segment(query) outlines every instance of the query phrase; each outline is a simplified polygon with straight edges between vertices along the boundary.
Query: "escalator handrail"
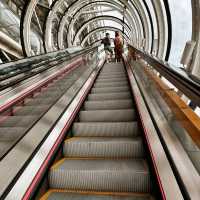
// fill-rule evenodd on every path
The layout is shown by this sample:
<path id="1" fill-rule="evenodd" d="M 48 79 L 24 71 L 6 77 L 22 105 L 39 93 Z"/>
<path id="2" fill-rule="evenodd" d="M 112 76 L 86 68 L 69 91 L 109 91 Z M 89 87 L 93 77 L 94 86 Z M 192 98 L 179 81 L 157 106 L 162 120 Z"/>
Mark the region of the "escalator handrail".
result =
<path id="1" fill-rule="evenodd" d="M 173 172 L 162 145 L 159 138 L 157 134 L 157 131 L 152 120 L 149 112 L 147 107 L 146 106 L 144 98 L 142 94 L 139 86 L 134 74 L 133 69 L 128 61 L 126 57 L 124 57 L 124 61 L 126 66 L 129 79 L 129 80 L 135 101 L 142 127 L 144 131 L 144 136 L 148 149 L 150 153 L 153 169 L 157 179 L 157 183 L 158 183 L 161 195 L 162 200 L 173 199 L 171 198 L 178 200 L 183 200 L 183 197 L 180 189 Z M 166 176 L 170 176 L 167 178 L 166 180 Z M 170 181 L 170 185 L 169 183 L 168 181 Z"/>
<path id="2" fill-rule="evenodd" d="M 9 80 L 7 84 L 1 84 L 0 85 L 0 91 L 9 88 L 7 87 L 11 87 L 16 84 L 37 74 L 49 69 L 64 62 L 68 61 L 73 58 L 80 55 L 80 56 L 85 53 L 90 52 L 90 49 L 86 49 L 83 51 L 84 50 L 76 52 L 75 52 L 69 55 L 63 55 L 59 57 L 54 58 L 50 60 L 44 61 L 42 61 L 39 63 L 35 63 L 35 65 L 39 65 L 34 67 L 32 66 L 26 67 L 28 66 L 21 66 L 17 68 L 16 66 L 12 66 L 14 67 L 6 71 L 7 75 L 8 73 L 7 77 L 4 77 L 0 78 L 0 84 L 1 83 L 1 81 L 5 81 L 10 79 L 21 74 L 25 74 L 22 78 L 9 82 Z M 47 66 L 47 67 L 43 69 L 36 72 L 33 72 L 31 71 L 41 67 L 43 66 Z M 56 62 L 54 61 L 58 62 L 53 64 L 50 62 Z M 10 73 L 10 72 L 16 72 L 11 74 Z M 41 63 L 42 62 L 46 62 L 45 63 Z"/>
<path id="3" fill-rule="evenodd" d="M 5 104 L 1 105 L 0 106 L 0 113 L 2 113 L 11 108 L 18 103 L 24 99 L 28 96 L 32 94 L 34 91 L 39 89 L 44 86 L 44 85 L 49 83 L 50 80 L 48 80 L 48 81 L 38 85 L 31 90 L 26 92 L 18 97 L 9 102 L 5 102 Z M 79 52 L 75 53 L 68 58 L 68 62 L 69 61 L 73 58 L 77 58 L 76 57 L 87 55 L 85 54 L 95 51 L 97 47 L 91 47 L 93 48 L 89 48 Z"/>
<path id="4" fill-rule="evenodd" d="M 13 70 L 15 70 L 21 67 L 22 68 L 25 66 L 33 64 L 36 64 L 40 62 L 48 60 L 51 61 L 51 59 L 56 59 L 57 56 L 64 56 L 68 57 L 68 59 L 77 55 L 78 54 L 83 54 L 88 51 L 89 51 L 98 47 L 99 46 L 95 46 L 93 47 L 89 47 L 82 50 L 74 51 L 76 52 L 70 53 L 68 51 L 69 49 L 62 50 L 54 52 L 46 53 L 48 54 L 43 54 L 26 58 L 21 59 L 16 61 L 12 61 L 8 63 L 2 64 L 0 64 L 0 74 L 1 72 L 4 73 L 4 70 L 6 74 L 6 70 L 9 72 Z"/>
<path id="5" fill-rule="evenodd" d="M 62 143 L 66 135 L 66 131 L 70 128 L 80 108 L 92 86 L 97 76 L 98 72 L 104 63 L 105 62 L 99 62 L 96 68 L 92 72 L 89 76 L 86 81 L 81 87 L 78 93 L 73 98 L 71 102 L 67 107 L 67 108 L 63 114 L 56 123 L 54 127 L 52 128 L 50 133 L 49 133 L 47 138 L 42 142 L 40 146 L 34 154 L 31 160 L 27 165 L 23 172 L 18 177 L 15 183 L 11 183 L 11 186 L 7 188 L 4 192 L 3 197 L 6 197 L 8 199 L 14 195 L 16 198 L 17 193 L 19 193 L 21 198 L 19 198 L 25 200 L 30 199 L 35 191 L 44 175 L 48 169 L 53 158 L 59 147 Z M 41 165 L 35 165 L 35 161 L 39 159 L 41 161 Z M 27 176 L 33 177 L 27 182 Z M 46 144 L 44 143 L 48 143 L 48 149 L 46 149 Z M 44 150 L 48 152 L 44 154 Z M 49 143 L 50 142 L 53 144 L 49 145 Z"/>
<path id="6" fill-rule="evenodd" d="M 175 69 L 175 67 L 167 62 L 161 60 L 144 51 L 137 48 L 133 46 L 129 45 L 129 48 L 134 50 L 136 54 L 140 56 L 143 59 L 152 67 L 157 71 L 170 82 L 178 89 L 189 98 L 198 106 L 200 107 L 200 84 L 195 80 L 193 80 L 185 71 L 185 75 L 181 74 L 178 70 Z"/>

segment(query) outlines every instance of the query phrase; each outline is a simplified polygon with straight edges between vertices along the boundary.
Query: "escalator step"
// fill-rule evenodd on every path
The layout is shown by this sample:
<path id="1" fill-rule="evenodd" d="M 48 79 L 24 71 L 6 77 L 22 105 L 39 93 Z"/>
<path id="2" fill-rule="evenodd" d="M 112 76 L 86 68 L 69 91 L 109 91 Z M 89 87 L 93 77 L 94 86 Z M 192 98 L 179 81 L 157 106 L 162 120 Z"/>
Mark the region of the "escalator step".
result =
<path id="1" fill-rule="evenodd" d="M 58 97 L 62 95 L 62 92 L 58 91 L 57 92 L 53 92 L 49 91 L 50 92 L 45 92 L 41 93 L 41 91 L 37 96 L 37 97 L 42 98 L 47 98 L 56 97 L 54 96 Z"/>
<path id="2" fill-rule="evenodd" d="M 120 67 L 122 68 L 123 67 L 122 63 L 118 62 L 119 63 L 109 63 L 105 64 L 104 68 L 108 68 L 115 67 L 115 68 Z"/>
<path id="3" fill-rule="evenodd" d="M 125 70 L 122 68 L 106 68 L 108 69 L 105 68 L 103 69 L 102 70 L 100 74 L 104 74 L 108 75 L 111 74 L 109 75 L 116 74 L 121 74 L 121 73 L 125 74 Z"/>
<path id="4" fill-rule="evenodd" d="M 111 70 L 109 69 L 113 70 L 111 69 L 115 70 L 120 69 L 124 69 L 124 68 L 121 63 L 108 63 L 102 68 L 102 72 L 104 70 Z"/>
<path id="5" fill-rule="evenodd" d="M 107 83 L 114 82 L 112 83 L 121 82 L 128 83 L 128 82 L 127 78 L 100 78 L 102 79 L 98 78 L 95 83 Z"/>
<path id="6" fill-rule="evenodd" d="M 55 88 L 53 87 L 65 88 L 66 86 L 66 88 L 71 86 L 74 82 L 76 80 L 72 81 L 66 81 L 68 80 L 64 81 L 66 80 L 60 80 L 58 81 L 54 84 L 50 86 L 51 89 L 51 87 Z"/>
<path id="7" fill-rule="evenodd" d="M 150 195 L 146 194 L 141 194 L 127 193 L 123 194 L 117 193 L 105 193 L 89 192 L 76 193 L 59 190 L 51 190 L 45 194 L 41 199 L 42 200 L 64 200 L 153 200 L 153 199 Z"/>
<path id="8" fill-rule="evenodd" d="M 131 99 L 131 93 L 129 92 L 123 92 L 119 93 L 107 93 L 93 94 L 89 94 L 88 96 L 88 100 L 93 101 L 98 101 L 102 100 L 100 101 L 107 100 L 116 100 L 116 99 L 120 100 L 125 99 Z"/>
<path id="9" fill-rule="evenodd" d="M 79 137 L 81 138 L 77 137 L 75 138 L 69 139 L 65 141 L 63 152 L 65 157 L 71 157 L 82 158 L 80 157 L 89 158 L 105 158 L 109 159 L 110 158 L 114 159 L 121 158 L 140 158 L 144 157 L 143 146 L 141 137 L 135 138 L 107 138 L 107 139 L 99 137 L 94 138 L 90 137 L 91 138 L 85 137 L 86 138 Z"/>
<path id="10" fill-rule="evenodd" d="M 124 71 L 119 71 L 121 72 L 113 72 L 109 73 L 111 72 L 106 72 L 100 73 L 98 77 L 105 77 L 106 78 L 115 77 L 115 76 L 120 78 L 121 77 L 126 77 L 126 75 Z"/>
<path id="11" fill-rule="evenodd" d="M 118 122 L 113 123 L 109 123 L 107 122 L 105 123 L 74 123 L 72 129 L 73 135 L 77 137 L 129 137 L 138 136 L 139 134 L 139 127 L 137 122 L 123 122 L 116 123 Z"/>
<path id="12" fill-rule="evenodd" d="M 0 141 L 10 141 L 15 140 L 22 136 L 25 132 L 27 129 L 28 128 L 18 127 L 0 127 Z"/>
<path id="13" fill-rule="evenodd" d="M 124 70 L 124 69 L 120 64 L 119 66 L 116 62 L 115 64 L 113 63 L 109 64 L 109 65 L 104 67 L 102 70 L 103 71 L 108 71 L 106 70 L 111 71 L 109 70 L 113 71 L 114 69 L 114 71 L 119 70 Z"/>
<path id="14" fill-rule="evenodd" d="M 30 106 L 46 105 L 53 104 L 57 98 L 53 97 L 55 98 L 38 98 L 26 99 L 25 101 L 25 105 Z"/>
<path id="15" fill-rule="evenodd" d="M 127 78 L 126 77 L 122 78 L 124 77 L 112 77 L 114 78 L 110 77 L 104 78 L 99 77 L 96 82 L 96 83 L 100 83 L 104 82 L 102 83 L 111 82 L 116 82 L 127 81 Z"/>
<path id="16" fill-rule="evenodd" d="M 0 159 L 10 148 L 11 147 L 14 145 L 15 141 L 11 140 L 13 141 L 0 141 Z"/>
<path id="17" fill-rule="evenodd" d="M 43 100 L 51 99 L 54 100 L 59 98 L 60 96 L 61 95 L 57 96 L 51 96 L 49 95 L 47 96 L 38 95 L 34 97 L 34 99 Z"/>
<path id="18" fill-rule="evenodd" d="M 75 82 L 76 78 L 75 80 L 66 81 L 62 80 L 60 80 L 54 84 L 55 88 L 56 86 L 59 87 L 63 87 L 67 88 L 71 87 L 71 85 Z"/>
<path id="19" fill-rule="evenodd" d="M 111 109 L 109 110 L 114 109 L 129 109 L 134 107 L 134 105 L 131 99 L 129 100 L 119 100 L 103 101 L 86 101 L 84 104 L 84 109 L 87 110 L 102 110 Z"/>
<path id="20" fill-rule="evenodd" d="M 10 116 L 4 121 L 0 123 L 0 127 L 28 127 L 34 123 L 34 122 L 38 120 L 38 115 L 32 115 L 24 117 L 18 116 Z"/>
<path id="21" fill-rule="evenodd" d="M 101 71 L 99 75 L 100 76 L 107 76 L 105 77 L 111 76 L 109 77 L 116 76 L 126 76 L 126 72 L 124 70 L 120 70 L 114 71 L 113 70 L 109 71 L 107 70 L 103 70 L 105 71 Z"/>
<path id="22" fill-rule="evenodd" d="M 150 176 L 148 166 L 145 160 L 140 159 L 128 160 L 108 160 L 96 159 L 92 160 L 82 159 L 63 159 L 57 163 L 50 169 L 49 176 L 49 182 L 50 188 L 60 189 L 79 190 L 103 191 L 122 192 L 150 192 Z"/>
<path id="23" fill-rule="evenodd" d="M 21 106 L 17 106 L 15 107 L 16 111 L 14 114 L 16 116 L 32 115 L 39 115 L 43 113 L 48 110 L 50 106 L 49 105 L 37 106 L 28 106 L 26 105 L 22 107 Z"/>
<path id="24" fill-rule="evenodd" d="M 113 67 L 107 67 L 106 69 L 106 67 L 101 70 L 101 73 L 106 72 L 104 71 L 108 72 L 112 72 L 125 71 L 125 69 L 121 67 L 115 67 L 117 66 Z"/>
<path id="25" fill-rule="evenodd" d="M 110 78 L 108 79 L 117 78 L 119 79 L 122 78 L 123 79 L 128 77 L 123 73 L 108 74 L 104 73 L 106 74 L 103 74 L 101 73 L 98 77 L 98 79 L 103 79 L 106 78 L 104 79 Z"/>
<path id="26" fill-rule="evenodd" d="M 56 92 L 54 91 L 64 92 L 67 88 L 64 86 L 55 85 L 53 86 L 48 87 L 47 91 L 50 92 Z"/>
<path id="27" fill-rule="evenodd" d="M 124 110 L 101 110 L 93 111 L 95 110 L 89 111 L 81 111 L 79 114 L 79 118 L 81 122 L 127 122 L 136 120 L 136 114 L 135 110 L 131 109 L 128 109 Z"/>
<path id="28" fill-rule="evenodd" d="M 1 127 L 0 130 L 0 159 L 12 146 L 13 145 L 19 140 L 17 139 L 19 139 L 24 135 L 27 129 L 28 128 L 16 127 Z"/>
<path id="29" fill-rule="evenodd" d="M 91 91 L 91 93 L 112 93 L 115 92 L 113 93 L 117 92 L 115 93 L 122 92 L 126 92 L 130 91 L 130 88 L 127 86 L 123 86 L 119 87 L 112 87 L 98 88 L 93 88 Z"/>
<path id="30" fill-rule="evenodd" d="M 123 81 L 119 81 L 121 82 L 113 82 L 105 83 L 107 82 L 101 83 L 96 83 L 94 84 L 94 88 L 98 88 L 113 87 L 121 87 L 128 86 L 128 84 L 125 80 L 125 82 Z"/>

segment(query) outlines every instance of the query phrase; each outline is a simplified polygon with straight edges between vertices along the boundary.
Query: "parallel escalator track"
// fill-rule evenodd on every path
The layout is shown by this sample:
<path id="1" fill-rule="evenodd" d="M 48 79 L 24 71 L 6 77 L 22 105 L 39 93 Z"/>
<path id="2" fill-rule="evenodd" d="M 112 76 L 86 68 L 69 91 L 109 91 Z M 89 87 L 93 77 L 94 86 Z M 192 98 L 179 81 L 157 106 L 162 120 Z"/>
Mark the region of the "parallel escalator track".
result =
<path id="1" fill-rule="evenodd" d="M 40 61 L 35 61 L 35 63 L 29 64 L 30 63 L 24 64 L 24 63 L 18 66 L 16 66 L 8 67 L 4 69 L 0 69 L 0 91 L 2 91 L 19 83 L 44 72 L 48 70 L 52 69 L 57 66 L 60 65 L 65 62 L 64 55 L 61 57 L 62 56 L 57 56 L 57 57 L 50 60 L 45 60 L 38 62 Z"/>
<path id="2" fill-rule="evenodd" d="M 148 163 L 146 160 L 144 146 L 138 121 L 137 120 L 137 112 L 133 100 L 125 68 L 120 64 L 112 63 L 104 66 L 99 75 L 79 114 L 72 127 L 71 132 L 72 137 L 66 139 L 63 146 L 63 152 L 64 158 L 54 163 L 50 169 L 48 174 L 49 186 L 49 190 L 43 195 L 42 200 L 81 199 L 93 199 L 116 200 L 120 199 L 127 200 L 152 200 L 152 183 Z"/>
<path id="3" fill-rule="evenodd" d="M 39 91 L 35 91 L 31 96 L 29 96 L 6 112 L 0 114 L 0 159 L 2 159 L 17 142 L 22 138 L 39 119 L 59 100 L 62 96 L 75 82 L 84 72 L 87 68 L 86 66 L 82 66 L 75 69 L 69 72 L 70 73 L 63 74 L 56 79 L 51 83 L 43 87 Z"/>

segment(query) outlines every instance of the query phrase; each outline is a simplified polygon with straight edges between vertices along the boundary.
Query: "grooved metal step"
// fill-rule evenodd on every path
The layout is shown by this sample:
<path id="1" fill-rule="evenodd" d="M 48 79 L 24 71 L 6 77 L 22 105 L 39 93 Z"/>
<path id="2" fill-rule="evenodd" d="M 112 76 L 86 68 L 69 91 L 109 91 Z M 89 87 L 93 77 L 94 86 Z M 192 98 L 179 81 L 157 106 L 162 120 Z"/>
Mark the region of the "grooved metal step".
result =
<path id="1" fill-rule="evenodd" d="M 105 72 L 111 72 L 109 73 L 116 72 L 120 71 L 121 73 L 121 71 L 125 72 L 125 69 L 121 67 L 107 67 L 109 68 L 104 68 L 101 70 L 101 74 Z"/>
<path id="2" fill-rule="evenodd" d="M 114 77 L 116 78 L 111 78 L 107 77 L 109 78 L 98 78 L 96 83 L 100 83 L 105 82 L 103 83 L 110 82 L 116 82 L 127 81 L 127 78 L 125 77 L 123 78 L 119 77 L 121 78 Z"/>
<path id="3" fill-rule="evenodd" d="M 62 92 L 58 91 L 57 92 L 53 92 L 49 91 L 51 92 L 47 92 L 39 93 L 37 96 L 37 97 L 44 98 L 58 97 L 62 95 Z"/>
<path id="4" fill-rule="evenodd" d="M 58 85 L 62 86 L 64 83 L 66 85 L 72 84 L 75 79 L 73 78 L 68 79 L 70 78 L 60 78 L 62 79 L 58 79 L 58 80 L 54 82 L 56 83 L 52 85 Z M 63 83 L 63 84 L 62 84 L 62 83 Z"/>
<path id="5" fill-rule="evenodd" d="M 63 191 L 50 190 L 42 199 L 43 200 L 82 200 L 155 200 L 150 195 L 146 194 L 135 194 L 131 193 L 123 194 L 117 193 L 107 194 L 102 193 L 97 194 L 95 191 L 94 193 L 89 191 L 87 192 L 77 193 L 73 192 L 75 193 L 65 191 L 61 192 Z"/>
<path id="6" fill-rule="evenodd" d="M 45 96 L 47 97 L 40 95 L 35 96 L 33 99 L 37 99 L 40 100 L 38 99 L 43 100 L 52 99 L 53 100 L 58 99 L 60 96 L 61 95 L 57 96 Z"/>
<path id="7" fill-rule="evenodd" d="M 110 87 L 100 88 L 96 88 L 94 87 L 91 91 L 91 93 L 111 93 L 115 92 L 113 93 L 124 92 L 129 92 L 130 90 L 128 86 L 123 86 L 119 87 Z"/>
<path id="8" fill-rule="evenodd" d="M 122 82 L 113 82 L 105 83 L 107 82 L 101 83 L 96 83 L 94 84 L 94 88 L 99 88 L 114 87 L 125 87 L 129 86 L 127 82 L 126 81 L 124 82 L 120 81 Z"/>
<path id="9" fill-rule="evenodd" d="M 56 82 L 54 86 L 60 87 L 64 87 L 67 88 L 71 87 L 71 86 L 74 82 L 76 80 L 71 81 L 73 80 L 67 81 L 59 80 L 61 81 Z"/>
<path id="10" fill-rule="evenodd" d="M 11 141 L 0 141 L 0 157 L 2 157 L 9 149 L 12 145 L 14 145 L 15 142 L 13 140 Z"/>
<path id="11" fill-rule="evenodd" d="M 99 101 L 86 101 L 84 104 L 84 109 L 87 110 L 104 110 L 111 109 L 109 110 L 115 109 L 113 110 L 118 109 L 129 109 L 134 107 L 134 105 L 131 99 L 129 100 L 115 100 Z"/>
<path id="12" fill-rule="evenodd" d="M 0 127 L 0 157 L 2 157 L 12 146 L 13 145 L 17 142 L 16 141 L 22 137 L 28 129 L 27 128 L 17 127 Z"/>
<path id="13" fill-rule="evenodd" d="M 106 110 L 88 111 L 81 111 L 79 114 L 79 120 L 82 122 L 128 122 L 136 120 L 136 114 L 135 110 L 131 109 L 128 109 L 124 110 Z"/>
<path id="14" fill-rule="evenodd" d="M 116 72 L 106 72 L 100 73 L 99 77 L 103 77 L 104 76 L 108 77 L 117 76 L 122 77 L 126 77 L 126 73 L 123 71 L 120 71 Z"/>
<path id="15" fill-rule="evenodd" d="M 128 77 L 123 73 L 117 73 L 119 74 L 114 73 L 116 74 L 100 74 L 98 77 L 98 79 L 102 79 L 106 78 L 104 79 L 109 78 L 109 79 L 116 78 L 123 78 L 121 79 L 126 78 Z"/>
<path id="16" fill-rule="evenodd" d="M 50 106 L 49 105 L 37 106 L 28 106 L 26 105 L 22 107 L 18 106 L 14 108 L 18 111 L 15 112 L 15 116 L 19 116 L 32 115 L 39 115 L 43 113 L 48 110 Z"/>
<path id="17" fill-rule="evenodd" d="M 96 123 L 92 122 L 94 123 L 74 123 L 72 128 L 72 132 L 74 136 L 79 137 L 122 137 L 131 137 L 138 136 L 139 134 L 139 127 L 137 122 L 117 122 L 111 123 L 107 122 L 103 123 Z"/>
<path id="18" fill-rule="evenodd" d="M 119 93 L 107 93 L 93 94 L 89 94 L 88 96 L 88 100 L 90 101 L 109 100 L 114 100 L 118 99 L 119 100 L 126 99 L 130 99 L 131 97 L 131 96 L 130 92 L 123 92 Z"/>
<path id="19" fill-rule="evenodd" d="M 124 82 L 128 83 L 128 82 L 127 78 L 122 78 L 124 79 L 120 78 L 101 78 L 97 79 L 95 83 L 107 83 L 114 82 L 112 83 L 120 82 Z"/>
<path id="20" fill-rule="evenodd" d="M 25 101 L 25 105 L 30 106 L 46 105 L 48 105 L 53 104 L 56 100 L 58 98 L 33 98 L 31 99 L 26 99 Z"/>
<path id="21" fill-rule="evenodd" d="M 107 74 L 105 75 L 119 74 L 123 73 L 124 75 L 126 73 L 124 69 L 120 68 L 116 69 L 118 68 L 106 68 L 108 69 L 103 69 L 100 74 L 102 75 Z"/>
<path id="22" fill-rule="evenodd" d="M 21 116 L 10 116 L 4 121 L 0 123 L 0 127 L 28 127 L 36 121 L 37 121 L 38 117 L 38 115 L 33 115 L 31 116 L 27 116 L 22 118 Z"/>
<path id="23" fill-rule="evenodd" d="M 77 138 L 74 138 L 66 140 L 64 146 L 63 152 L 65 157 L 75 157 L 79 158 L 83 157 L 92 158 L 108 158 L 106 159 L 113 158 L 115 159 L 120 158 L 141 158 L 144 156 L 142 140 L 140 137 L 136 138 L 108 138 L 94 137 L 90 138 L 86 137 L 85 138 L 81 137 Z"/>
<path id="24" fill-rule="evenodd" d="M 20 127 L 0 127 L 0 141 L 11 141 L 16 139 L 20 137 L 24 134 L 27 129 L 28 128 Z"/>
<path id="25" fill-rule="evenodd" d="M 49 92 L 53 92 L 57 91 L 62 92 L 66 91 L 68 88 L 64 86 L 55 85 L 53 86 L 48 87 L 47 91 Z"/>
<path id="26" fill-rule="evenodd" d="M 78 190 L 104 191 L 121 192 L 150 192 L 151 187 L 149 170 L 147 164 L 145 160 L 138 159 L 130 160 L 106 160 L 98 159 L 100 160 L 72 159 L 63 159 L 58 163 L 53 166 L 50 170 L 49 175 L 49 184 L 51 188 L 59 189 Z"/>

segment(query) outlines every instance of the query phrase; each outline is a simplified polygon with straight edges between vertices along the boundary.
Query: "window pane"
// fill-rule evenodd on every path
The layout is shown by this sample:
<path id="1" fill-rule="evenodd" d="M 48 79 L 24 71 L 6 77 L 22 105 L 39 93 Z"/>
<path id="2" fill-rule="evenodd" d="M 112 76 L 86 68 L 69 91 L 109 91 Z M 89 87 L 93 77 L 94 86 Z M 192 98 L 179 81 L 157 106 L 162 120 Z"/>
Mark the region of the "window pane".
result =
<path id="1" fill-rule="evenodd" d="M 184 51 L 185 43 L 189 40 L 191 40 L 192 28 L 192 15 L 191 4 L 191 0 L 183 0 L 179 1 L 175 0 L 169 0 L 169 4 L 171 12 L 172 18 L 172 47 L 170 56 L 169 61 L 170 62 L 178 66 L 180 66 L 180 60 L 182 55 L 183 49 Z"/>

